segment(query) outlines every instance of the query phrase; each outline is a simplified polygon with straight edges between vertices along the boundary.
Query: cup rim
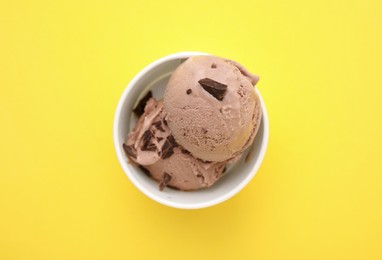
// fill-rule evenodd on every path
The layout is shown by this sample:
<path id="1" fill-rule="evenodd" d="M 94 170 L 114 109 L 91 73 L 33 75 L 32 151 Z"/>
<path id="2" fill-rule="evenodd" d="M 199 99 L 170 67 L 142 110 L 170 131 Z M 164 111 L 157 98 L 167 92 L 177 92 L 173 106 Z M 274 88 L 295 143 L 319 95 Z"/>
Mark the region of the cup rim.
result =
<path id="1" fill-rule="evenodd" d="M 124 90 L 118 102 L 114 117 L 113 130 L 114 147 L 117 155 L 118 161 L 126 175 L 136 188 L 148 197 L 160 204 L 175 208 L 184 209 L 196 209 L 205 208 L 219 204 L 231 198 L 244 188 L 256 174 L 260 167 L 265 156 L 268 144 L 269 134 L 269 124 L 267 111 L 262 97 L 258 89 L 255 88 L 261 102 L 262 112 L 262 117 L 264 130 L 260 148 L 259 155 L 253 167 L 245 178 L 235 187 L 223 195 L 214 199 L 204 202 L 200 202 L 187 204 L 171 201 L 157 196 L 147 189 L 131 175 L 133 174 L 127 166 L 125 160 L 125 156 L 121 145 L 121 141 L 118 134 L 120 118 L 123 106 L 134 85 L 146 74 L 153 69 L 165 62 L 176 59 L 182 59 L 200 55 L 211 55 L 203 52 L 189 51 L 185 52 L 180 52 L 168 55 L 158 59 L 148 65 L 138 72 L 128 84 Z"/>

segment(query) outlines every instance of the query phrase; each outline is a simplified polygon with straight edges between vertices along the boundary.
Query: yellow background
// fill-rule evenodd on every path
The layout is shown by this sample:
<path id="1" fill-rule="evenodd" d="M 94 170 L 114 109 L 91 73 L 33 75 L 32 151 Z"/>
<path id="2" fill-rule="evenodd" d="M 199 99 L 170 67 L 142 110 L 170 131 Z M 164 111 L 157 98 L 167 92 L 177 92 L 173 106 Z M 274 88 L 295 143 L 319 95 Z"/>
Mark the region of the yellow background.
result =
<path id="1" fill-rule="evenodd" d="M 380 0 L 271 1 L 233 1 L 225 5 L 222 1 L 131 1 L 13 1 L 1 0 L 0 8 L 0 259 L 177 259 L 301 259 L 382 259 L 382 115 L 382 4 Z M 264 163 L 256 176 L 245 189 L 229 201 L 211 208 L 193 211 L 177 210 L 160 205 L 144 196 L 130 183 L 117 162 L 112 141 L 112 127 L 114 112 L 119 98 L 130 79 L 144 66 L 162 56 L 184 50 L 203 51 L 237 60 L 262 77 L 258 85 L 266 102 L 270 119 L 270 142 Z"/>

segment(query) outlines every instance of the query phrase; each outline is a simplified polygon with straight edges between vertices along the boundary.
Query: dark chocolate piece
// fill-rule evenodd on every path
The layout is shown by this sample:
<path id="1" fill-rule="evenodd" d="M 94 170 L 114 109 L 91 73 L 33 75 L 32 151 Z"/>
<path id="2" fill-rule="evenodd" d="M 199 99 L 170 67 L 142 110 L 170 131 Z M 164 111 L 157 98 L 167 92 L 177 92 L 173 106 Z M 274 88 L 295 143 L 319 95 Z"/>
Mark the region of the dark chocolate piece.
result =
<path id="1" fill-rule="evenodd" d="M 139 165 L 138 168 L 140 168 L 143 172 L 145 174 L 149 177 L 151 177 L 151 174 L 149 170 L 141 165 Z"/>
<path id="2" fill-rule="evenodd" d="M 222 172 L 223 173 L 225 173 L 227 169 L 227 167 L 225 166 Z"/>
<path id="3" fill-rule="evenodd" d="M 141 149 L 143 150 L 141 151 L 156 151 L 156 145 L 151 142 L 151 140 L 153 136 L 152 132 L 150 130 L 146 130 L 143 135 L 142 138 L 143 144 Z"/>
<path id="4" fill-rule="evenodd" d="M 174 152 L 173 151 L 173 147 L 170 142 L 169 142 L 167 138 L 162 147 L 161 159 L 166 159 L 172 156 Z"/>
<path id="5" fill-rule="evenodd" d="M 164 125 L 168 126 L 166 125 L 168 125 L 166 119 L 164 117 L 163 120 Z"/>
<path id="6" fill-rule="evenodd" d="M 142 147 L 142 151 L 156 151 L 156 145 L 152 143 L 150 143 L 146 144 L 146 145 Z"/>
<path id="7" fill-rule="evenodd" d="M 143 146 L 147 146 L 152 137 L 153 136 L 151 131 L 150 130 L 146 130 L 143 135 L 142 137 L 143 145 Z"/>
<path id="8" fill-rule="evenodd" d="M 163 137 L 158 137 L 156 138 L 159 143 L 162 139 L 163 141 Z"/>
<path id="9" fill-rule="evenodd" d="M 173 147 L 177 147 L 178 145 L 174 137 L 172 136 L 174 135 L 169 135 L 167 138 L 169 142 L 170 142 Z"/>
<path id="10" fill-rule="evenodd" d="M 133 111 L 135 115 L 137 115 L 139 117 L 144 113 L 144 109 L 148 100 L 152 97 L 152 93 L 150 90 L 138 103 L 138 104 L 134 109 Z"/>
<path id="11" fill-rule="evenodd" d="M 170 175 L 166 172 L 164 172 L 164 175 L 162 180 L 159 185 L 159 190 L 161 191 L 165 190 L 164 189 L 168 184 L 171 180 L 171 175 Z"/>
<path id="12" fill-rule="evenodd" d="M 123 148 L 126 154 L 131 157 L 135 159 L 137 158 L 136 151 L 136 150 L 133 145 L 126 145 L 124 142 L 123 144 Z"/>
<path id="13" fill-rule="evenodd" d="M 159 131 L 164 132 L 165 132 L 164 128 L 162 126 L 162 122 L 160 121 L 156 121 L 158 122 L 154 122 L 153 124 Z"/>
<path id="14" fill-rule="evenodd" d="M 162 147 L 162 151 L 161 155 L 162 159 L 166 159 L 172 156 L 174 152 L 173 149 L 173 148 L 179 146 L 172 135 L 169 135 L 165 141 Z"/>
<path id="15" fill-rule="evenodd" d="M 217 66 L 214 62 L 211 66 L 211 68 L 215 69 L 216 67 L 217 69 Z"/>
<path id="16" fill-rule="evenodd" d="M 191 89 L 187 89 L 186 94 L 189 95 L 193 92 L 192 91 Z"/>
<path id="17" fill-rule="evenodd" d="M 205 78 L 198 81 L 199 84 L 202 85 L 203 89 L 205 90 L 218 100 L 221 101 L 223 100 L 227 90 L 227 85 L 221 83 L 216 81 L 209 78 Z"/>

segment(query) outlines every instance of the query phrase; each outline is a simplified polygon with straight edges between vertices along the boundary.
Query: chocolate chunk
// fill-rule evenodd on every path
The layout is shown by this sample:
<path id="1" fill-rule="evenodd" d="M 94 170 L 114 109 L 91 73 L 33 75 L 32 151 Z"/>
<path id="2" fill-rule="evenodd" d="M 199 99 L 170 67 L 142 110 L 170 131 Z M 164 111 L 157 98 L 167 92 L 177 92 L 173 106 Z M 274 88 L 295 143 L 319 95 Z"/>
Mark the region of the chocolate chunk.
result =
<path id="1" fill-rule="evenodd" d="M 211 66 L 211 68 L 215 69 L 216 67 L 217 69 L 217 66 L 214 62 Z"/>
<path id="2" fill-rule="evenodd" d="M 173 136 L 174 135 L 169 135 L 167 138 L 169 142 L 170 142 L 173 147 L 177 147 L 178 145 L 178 144 Z"/>
<path id="3" fill-rule="evenodd" d="M 186 94 L 189 95 L 193 92 L 192 91 L 191 89 L 187 89 Z"/>
<path id="4" fill-rule="evenodd" d="M 126 154 L 131 157 L 135 159 L 137 158 L 136 151 L 136 150 L 133 145 L 126 145 L 124 142 L 123 144 L 123 148 Z"/>
<path id="5" fill-rule="evenodd" d="M 163 141 L 163 137 L 158 137 L 156 138 L 159 143 L 162 139 Z"/>
<path id="6" fill-rule="evenodd" d="M 141 150 L 144 151 L 156 151 L 156 145 L 152 143 L 147 143 L 149 144 L 144 145 Z"/>
<path id="7" fill-rule="evenodd" d="M 172 156 L 174 152 L 173 151 L 173 147 L 169 140 L 167 138 L 163 145 L 161 151 L 162 149 L 161 157 L 162 159 L 166 159 Z"/>
<path id="8" fill-rule="evenodd" d="M 158 122 L 154 122 L 153 124 L 159 131 L 164 132 L 165 132 L 164 128 L 162 126 L 162 122 L 160 121 L 156 121 Z"/>
<path id="9" fill-rule="evenodd" d="M 166 119 L 164 117 L 163 120 L 164 125 L 168 126 L 166 125 L 168 125 Z"/>
<path id="10" fill-rule="evenodd" d="M 135 115 L 137 115 L 139 117 L 144 113 L 144 109 L 148 100 L 152 97 L 152 93 L 150 90 L 138 103 L 138 104 L 134 109 L 133 111 Z"/>
<path id="11" fill-rule="evenodd" d="M 179 146 L 172 135 L 169 135 L 165 141 L 162 147 L 162 151 L 161 155 L 162 159 L 166 159 L 172 156 L 174 152 L 173 149 L 173 148 Z"/>
<path id="12" fill-rule="evenodd" d="M 162 180 L 159 185 L 159 190 L 161 191 L 165 190 L 164 189 L 168 184 L 171 180 L 171 175 L 170 175 L 166 172 L 164 172 L 164 175 Z"/>
<path id="13" fill-rule="evenodd" d="M 223 173 L 225 173 L 227 169 L 227 167 L 225 166 L 222 172 Z"/>
<path id="14" fill-rule="evenodd" d="M 181 149 L 181 153 L 186 154 L 190 154 L 190 152 L 183 148 Z"/>
<path id="15" fill-rule="evenodd" d="M 149 170 L 141 165 L 139 165 L 138 168 L 140 168 L 143 172 L 145 174 L 149 177 L 151 177 L 151 174 Z"/>
<path id="16" fill-rule="evenodd" d="M 151 131 L 150 130 L 146 130 L 143 135 L 142 137 L 143 145 L 144 146 L 148 145 L 148 144 L 152 137 L 153 136 Z"/>
<path id="17" fill-rule="evenodd" d="M 204 89 L 218 100 L 221 101 L 223 100 L 226 93 L 227 87 L 227 85 L 223 84 L 209 78 L 205 78 L 198 81 L 198 82 Z"/>
<path id="18" fill-rule="evenodd" d="M 156 145 L 151 142 L 151 140 L 153 136 L 152 132 L 150 130 L 146 130 L 143 135 L 142 138 L 143 144 L 141 149 L 143 150 L 141 151 L 156 151 Z"/>

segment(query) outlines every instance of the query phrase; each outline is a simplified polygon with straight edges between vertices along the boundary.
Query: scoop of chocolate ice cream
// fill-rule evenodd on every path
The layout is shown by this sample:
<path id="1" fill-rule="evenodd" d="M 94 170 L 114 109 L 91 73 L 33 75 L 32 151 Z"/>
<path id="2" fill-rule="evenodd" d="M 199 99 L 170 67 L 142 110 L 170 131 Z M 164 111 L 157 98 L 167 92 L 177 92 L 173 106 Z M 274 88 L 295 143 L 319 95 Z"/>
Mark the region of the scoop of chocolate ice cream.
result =
<path id="1" fill-rule="evenodd" d="M 192 156 L 189 152 L 177 144 L 169 129 L 163 113 L 163 103 L 152 98 L 147 102 L 143 115 L 139 119 L 133 131 L 129 133 L 127 141 L 124 145 L 124 149 L 131 159 L 143 167 L 149 175 L 160 183 L 160 190 L 167 186 L 183 190 L 194 190 L 210 186 L 216 182 L 223 173 L 225 163 L 219 162 L 205 162 Z"/>
<path id="2" fill-rule="evenodd" d="M 208 161 L 216 161 L 221 162 L 236 159 L 252 142 L 260 125 L 261 115 L 260 101 L 254 86 L 258 82 L 258 77 L 250 73 L 238 63 L 214 56 L 195 56 L 188 59 L 175 70 L 170 79 L 166 88 L 163 101 L 164 105 L 164 111 L 170 130 L 176 141 L 196 157 Z"/>

